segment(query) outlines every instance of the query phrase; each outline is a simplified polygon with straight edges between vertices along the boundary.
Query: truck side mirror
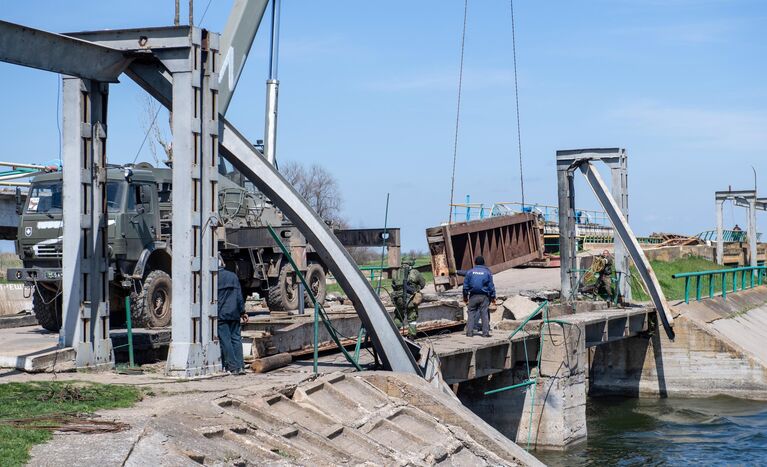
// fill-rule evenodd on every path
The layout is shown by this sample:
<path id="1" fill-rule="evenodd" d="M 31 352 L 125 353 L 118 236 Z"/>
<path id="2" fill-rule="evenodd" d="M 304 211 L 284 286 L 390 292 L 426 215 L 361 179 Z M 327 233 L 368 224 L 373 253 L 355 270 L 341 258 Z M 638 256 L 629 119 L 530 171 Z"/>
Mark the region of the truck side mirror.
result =
<path id="1" fill-rule="evenodd" d="M 16 214 L 19 215 L 23 214 L 23 206 L 20 187 L 16 187 L 15 194 L 15 202 Z"/>

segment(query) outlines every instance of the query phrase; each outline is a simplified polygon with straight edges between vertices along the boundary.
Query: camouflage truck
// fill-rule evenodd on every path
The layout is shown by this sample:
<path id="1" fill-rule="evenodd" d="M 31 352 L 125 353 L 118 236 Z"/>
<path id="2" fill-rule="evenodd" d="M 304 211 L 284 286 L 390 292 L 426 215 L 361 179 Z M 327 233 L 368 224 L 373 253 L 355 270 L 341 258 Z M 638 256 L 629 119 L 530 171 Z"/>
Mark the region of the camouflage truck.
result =
<path id="1" fill-rule="evenodd" d="M 107 170 L 108 254 L 110 261 L 110 321 L 113 327 L 124 325 L 126 316 L 125 298 L 130 297 L 131 316 L 134 326 L 154 328 L 168 326 L 171 318 L 172 256 L 171 221 L 172 173 L 170 168 L 156 168 L 143 162 L 135 166 L 112 167 Z M 266 225 L 272 225 L 291 251 L 317 297 L 324 301 L 327 269 L 305 239 L 263 195 L 243 187 L 234 172 L 221 165 L 219 184 L 219 216 L 225 228 L 218 248 L 228 267 L 237 272 L 245 297 L 257 292 L 266 299 L 270 310 L 289 310 L 298 308 L 298 290 L 296 277 L 278 246 L 269 234 Z M 8 279 L 25 281 L 32 291 L 34 312 L 40 325 L 49 331 L 59 331 L 62 321 L 62 297 L 61 292 L 63 223 L 62 172 L 37 175 L 33 180 L 25 202 L 18 207 L 21 216 L 15 250 L 23 262 L 22 268 L 8 270 Z"/>

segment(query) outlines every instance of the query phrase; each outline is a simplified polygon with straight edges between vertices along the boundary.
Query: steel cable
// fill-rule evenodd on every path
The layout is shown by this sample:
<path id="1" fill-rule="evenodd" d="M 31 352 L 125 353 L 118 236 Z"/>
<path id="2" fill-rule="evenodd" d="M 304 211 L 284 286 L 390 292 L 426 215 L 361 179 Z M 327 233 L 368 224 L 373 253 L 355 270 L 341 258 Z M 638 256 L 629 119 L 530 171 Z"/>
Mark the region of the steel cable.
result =
<path id="1" fill-rule="evenodd" d="M 457 106 L 455 127 L 451 184 L 450 195 L 449 218 L 449 222 L 452 222 L 453 205 L 454 199 L 455 176 L 457 157 L 457 153 L 459 130 L 462 89 L 465 44 L 468 8 L 468 0 L 465 0 L 462 34 L 461 41 L 459 74 L 457 100 Z"/>
<path id="2" fill-rule="evenodd" d="M 512 29 L 512 46 L 513 56 L 514 78 L 515 94 L 516 116 L 518 143 L 519 171 L 520 175 L 520 183 L 522 207 L 524 210 L 525 204 L 524 178 L 523 176 L 523 160 L 521 140 L 521 132 L 520 115 L 519 102 L 518 79 L 517 65 L 516 42 L 515 20 L 513 0 L 510 0 L 511 21 Z"/>

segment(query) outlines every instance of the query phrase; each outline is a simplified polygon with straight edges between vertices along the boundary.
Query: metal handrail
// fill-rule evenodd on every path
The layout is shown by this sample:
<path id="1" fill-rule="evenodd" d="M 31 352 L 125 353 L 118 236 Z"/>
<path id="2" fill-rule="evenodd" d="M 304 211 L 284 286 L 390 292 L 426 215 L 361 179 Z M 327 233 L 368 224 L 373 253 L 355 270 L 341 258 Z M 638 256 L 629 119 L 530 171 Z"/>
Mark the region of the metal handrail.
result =
<path id="1" fill-rule="evenodd" d="M 767 272 L 767 266 L 748 266 L 741 267 L 695 272 L 677 273 L 670 276 L 674 279 L 685 279 L 685 303 L 689 303 L 691 283 L 694 278 L 695 282 L 695 293 L 696 301 L 701 301 L 703 282 L 702 277 L 708 278 L 708 297 L 712 299 L 715 295 L 715 275 L 721 275 L 721 297 L 726 300 L 727 290 L 727 275 L 732 273 L 732 286 L 731 293 L 752 288 L 763 283 L 765 272 Z M 740 290 L 738 282 L 740 276 Z"/>

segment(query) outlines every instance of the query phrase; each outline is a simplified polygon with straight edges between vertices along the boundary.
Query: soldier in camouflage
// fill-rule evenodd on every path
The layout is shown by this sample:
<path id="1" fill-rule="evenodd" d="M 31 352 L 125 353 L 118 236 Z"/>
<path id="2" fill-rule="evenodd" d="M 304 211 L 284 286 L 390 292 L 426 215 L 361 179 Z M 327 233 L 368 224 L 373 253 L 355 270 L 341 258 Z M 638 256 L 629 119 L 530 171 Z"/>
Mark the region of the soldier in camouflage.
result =
<path id="1" fill-rule="evenodd" d="M 399 329 L 407 324 L 409 337 L 415 337 L 417 332 L 416 327 L 416 323 L 418 316 L 418 308 L 424 299 L 421 291 L 425 286 L 425 280 L 422 274 L 417 270 L 413 268 L 414 264 L 414 259 L 409 262 L 403 262 L 403 266 L 392 283 L 393 292 L 392 297 L 395 307 L 395 323 Z"/>

